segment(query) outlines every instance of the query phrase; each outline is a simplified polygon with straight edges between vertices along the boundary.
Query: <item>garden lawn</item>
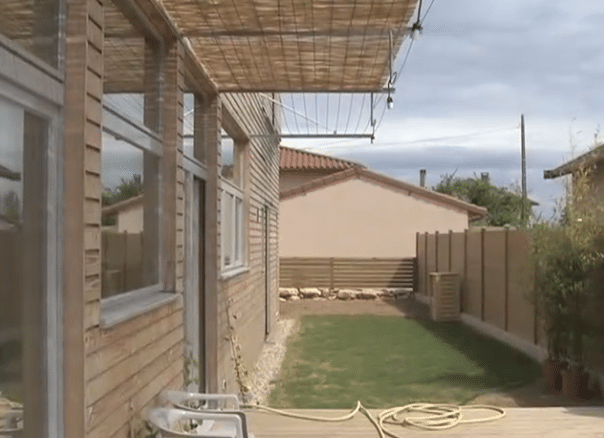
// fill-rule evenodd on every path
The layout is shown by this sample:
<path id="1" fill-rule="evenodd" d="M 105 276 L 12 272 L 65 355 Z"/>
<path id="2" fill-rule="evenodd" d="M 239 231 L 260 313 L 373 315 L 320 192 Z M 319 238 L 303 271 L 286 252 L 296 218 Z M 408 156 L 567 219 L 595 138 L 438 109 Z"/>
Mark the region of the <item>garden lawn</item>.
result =
<path id="1" fill-rule="evenodd" d="M 420 321 L 393 316 L 364 316 L 307 316 L 302 318 L 300 331 L 289 342 L 283 367 L 269 401 L 271 406 L 286 408 L 353 408 L 359 399 L 367 408 L 381 408 L 403 405 L 414 402 L 426 402 L 464 404 L 481 394 L 523 385 L 533 381 L 539 374 L 538 364 L 526 356 L 492 339 L 484 337 L 460 323 L 438 323 L 430 321 Z"/>

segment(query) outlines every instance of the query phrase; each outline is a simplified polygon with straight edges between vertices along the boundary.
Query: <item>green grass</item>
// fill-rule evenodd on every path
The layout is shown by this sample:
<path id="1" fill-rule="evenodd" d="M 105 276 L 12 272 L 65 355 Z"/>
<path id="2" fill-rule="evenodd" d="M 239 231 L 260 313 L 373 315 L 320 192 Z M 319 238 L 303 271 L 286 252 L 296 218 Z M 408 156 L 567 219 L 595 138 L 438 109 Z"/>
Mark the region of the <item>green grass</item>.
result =
<path id="1" fill-rule="evenodd" d="M 532 381 L 539 375 L 539 367 L 532 359 L 496 341 L 478 334 L 462 324 L 412 320 L 399 317 L 369 316 L 307 316 L 302 319 L 300 332 L 289 342 L 283 368 L 269 401 L 271 406 L 287 408 L 353 408 L 359 399 L 368 408 L 382 408 L 416 402 L 442 402 L 464 404 L 483 393 L 522 385 Z"/>

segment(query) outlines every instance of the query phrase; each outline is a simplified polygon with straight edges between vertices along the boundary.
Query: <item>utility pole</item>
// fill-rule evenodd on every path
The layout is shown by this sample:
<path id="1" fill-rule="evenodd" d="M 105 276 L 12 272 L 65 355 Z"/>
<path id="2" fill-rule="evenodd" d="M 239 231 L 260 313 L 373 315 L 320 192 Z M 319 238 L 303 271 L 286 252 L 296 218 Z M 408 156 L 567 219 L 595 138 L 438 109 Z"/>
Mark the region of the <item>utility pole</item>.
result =
<path id="1" fill-rule="evenodd" d="M 522 168 L 522 196 L 521 217 L 521 221 L 523 225 L 527 225 L 527 195 L 526 172 L 526 161 L 525 138 L 525 131 L 524 116 L 522 113 L 521 118 L 521 146 Z"/>

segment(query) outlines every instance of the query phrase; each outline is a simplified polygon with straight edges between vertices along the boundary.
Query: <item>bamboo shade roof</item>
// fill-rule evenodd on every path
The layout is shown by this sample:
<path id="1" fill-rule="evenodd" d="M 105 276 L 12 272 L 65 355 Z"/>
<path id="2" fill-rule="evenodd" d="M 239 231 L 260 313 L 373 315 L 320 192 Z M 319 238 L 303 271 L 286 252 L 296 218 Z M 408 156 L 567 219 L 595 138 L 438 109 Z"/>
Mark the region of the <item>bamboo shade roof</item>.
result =
<path id="1" fill-rule="evenodd" d="M 338 91 L 381 90 L 387 82 L 391 55 L 390 40 L 395 55 L 406 33 L 407 27 L 419 0 L 160 0 L 184 36 L 189 39 L 194 50 L 221 91 Z"/>
<path id="2" fill-rule="evenodd" d="M 188 39 L 197 56 L 221 91 L 377 91 L 383 88 L 388 78 L 390 58 L 400 47 L 419 0 L 154 0 L 164 8 L 183 37 Z M 107 91 L 134 92 L 141 87 L 144 70 L 144 33 L 109 0 L 103 0 L 105 15 L 105 87 Z M 50 13 L 56 10 L 57 0 L 1 0 L 0 32 L 29 48 L 55 28 L 58 18 L 48 19 Z"/>

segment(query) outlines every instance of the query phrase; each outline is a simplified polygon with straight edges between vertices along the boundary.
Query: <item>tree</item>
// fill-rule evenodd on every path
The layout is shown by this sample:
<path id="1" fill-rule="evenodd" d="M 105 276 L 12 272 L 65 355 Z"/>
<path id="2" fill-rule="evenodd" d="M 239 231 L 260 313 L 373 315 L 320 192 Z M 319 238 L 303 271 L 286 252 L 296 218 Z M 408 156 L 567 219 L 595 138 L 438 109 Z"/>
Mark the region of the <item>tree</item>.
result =
<path id="1" fill-rule="evenodd" d="M 107 190 L 102 195 L 102 202 L 103 206 L 108 206 L 134 197 L 142 194 L 143 188 L 141 176 L 137 174 L 134 174 L 132 179 L 129 180 L 121 179 L 121 183 L 113 190 Z M 101 222 L 103 226 L 111 226 L 116 224 L 116 216 L 110 216 L 108 217 L 103 217 Z"/>
<path id="2" fill-rule="evenodd" d="M 498 187 L 490 183 L 490 181 L 475 176 L 464 178 L 458 177 L 454 174 L 446 174 L 441 177 L 441 181 L 432 189 L 438 192 L 452 196 L 473 204 L 487 208 L 488 212 L 488 216 L 476 222 L 477 225 L 498 226 L 522 226 L 522 210 L 523 200 L 521 195 L 516 188 L 512 187 L 508 188 Z M 526 210 L 526 217 L 530 217 L 531 213 L 530 201 L 527 201 Z"/>
<path id="3" fill-rule="evenodd" d="M 142 181 L 140 175 L 134 174 L 132 179 L 129 180 L 121 179 L 121 183 L 113 190 L 106 190 L 102 196 L 103 206 L 111 205 L 142 194 L 143 188 Z"/>
<path id="4" fill-rule="evenodd" d="M 3 202 L 4 210 L 4 214 L 11 223 L 18 224 L 20 221 L 21 210 L 19 197 L 15 191 L 11 190 L 4 197 Z"/>

